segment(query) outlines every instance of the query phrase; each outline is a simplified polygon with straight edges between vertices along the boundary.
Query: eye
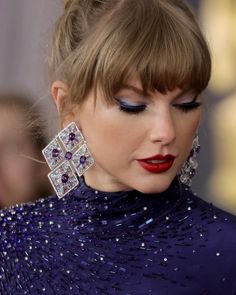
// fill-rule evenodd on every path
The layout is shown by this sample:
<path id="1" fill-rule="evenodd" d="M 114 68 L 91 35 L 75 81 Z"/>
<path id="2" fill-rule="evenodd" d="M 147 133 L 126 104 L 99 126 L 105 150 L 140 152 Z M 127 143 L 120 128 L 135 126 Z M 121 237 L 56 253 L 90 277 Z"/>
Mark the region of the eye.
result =
<path id="1" fill-rule="evenodd" d="M 119 98 L 115 98 L 116 101 L 119 107 L 120 111 L 131 114 L 137 114 L 142 112 L 146 109 L 146 105 L 144 104 L 137 104 L 125 101 L 125 100 Z"/>
<path id="2" fill-rule="evenodd" d="M 174 106 L 181 110 L 181 111 L 186 112 L 193 110 L 201 106 L 202 104 L 201 102 L 197 102 L 196 99 L 198 98 L 194 98 L 194 100 L 190 102 L 178 104 L 174 104 Z"/>

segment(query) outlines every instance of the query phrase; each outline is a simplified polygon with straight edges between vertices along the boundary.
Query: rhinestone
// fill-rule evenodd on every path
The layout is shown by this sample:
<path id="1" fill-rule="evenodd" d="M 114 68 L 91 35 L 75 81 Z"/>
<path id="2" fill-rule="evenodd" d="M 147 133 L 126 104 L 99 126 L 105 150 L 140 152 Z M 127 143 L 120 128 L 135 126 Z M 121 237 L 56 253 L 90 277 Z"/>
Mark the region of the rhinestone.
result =
<path id="1" fill-rule="evenodd" d="M 74 141 L 76 137 L 75 133 L 71 132 L 69 135 L 69 140 L 73 141 L 73 139 Z"/>

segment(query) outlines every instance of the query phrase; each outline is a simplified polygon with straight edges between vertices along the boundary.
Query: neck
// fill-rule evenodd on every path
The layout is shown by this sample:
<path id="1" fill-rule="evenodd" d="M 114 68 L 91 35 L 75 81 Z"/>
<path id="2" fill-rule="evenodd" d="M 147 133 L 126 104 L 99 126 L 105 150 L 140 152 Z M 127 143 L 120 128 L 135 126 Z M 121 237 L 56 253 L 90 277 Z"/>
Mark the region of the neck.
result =
<path id="1" fill-rule="evenodd" d="M 113 192 L 128 191 L 133 190 L 132 188 L 125 185 L 121 183 L 114 178 L 110 176 L 100 174 L 95 171 L 89 170 L 91 171 L 87 171 L 84 175 L 84 178 L 85 182 L 87 185 L 95 190 L 106 192 Z"/>

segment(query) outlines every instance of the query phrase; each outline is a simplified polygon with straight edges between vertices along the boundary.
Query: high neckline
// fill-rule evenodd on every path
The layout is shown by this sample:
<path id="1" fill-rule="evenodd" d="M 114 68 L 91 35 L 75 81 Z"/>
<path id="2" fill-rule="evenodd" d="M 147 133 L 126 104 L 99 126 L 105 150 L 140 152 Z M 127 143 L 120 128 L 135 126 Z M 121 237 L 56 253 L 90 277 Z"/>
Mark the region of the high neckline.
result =
<path id="1" fill-rule="evenodd" d="M 107 192 L 94 189 L 87 185 L 83 177 L 81 177 L 79 186 L 73 193 L 74 196 L 79 199 L 80 202 L 85 202 L 86 204 L 87 210 L 96 214 L 98 213 L 102 215 L 113 214 L 119 214 L 117 213 L 125 214 L 128 212 L 132 212 L 136 214 L 138 212 L 143 211 L 143 209 L 147 210 L 149 213 L 152 212 L 156 214 L 161 214 L 167 211 L 178 203 L 183 196 L 182 191 L 183 188 L 180 186 L 179 182 L 176 177 L 171 184 L 168 189 L 161 193 L 151 194 L 145 194 L 140 192 L 136 190 L 125 191 L 111 192 Z"/>

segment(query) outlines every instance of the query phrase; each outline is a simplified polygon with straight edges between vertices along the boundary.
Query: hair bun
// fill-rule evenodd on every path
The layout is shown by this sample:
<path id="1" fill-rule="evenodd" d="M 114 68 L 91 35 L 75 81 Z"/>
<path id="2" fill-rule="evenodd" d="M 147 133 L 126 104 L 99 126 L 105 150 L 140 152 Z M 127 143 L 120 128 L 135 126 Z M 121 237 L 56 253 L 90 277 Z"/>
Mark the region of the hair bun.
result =
<path id="1" fill-rule="evenodd" d="M 72 4 L 73 0 L 64 0 L 64 10 L 67 10 L 71 4 Z"/>

